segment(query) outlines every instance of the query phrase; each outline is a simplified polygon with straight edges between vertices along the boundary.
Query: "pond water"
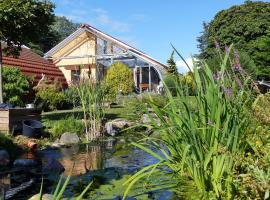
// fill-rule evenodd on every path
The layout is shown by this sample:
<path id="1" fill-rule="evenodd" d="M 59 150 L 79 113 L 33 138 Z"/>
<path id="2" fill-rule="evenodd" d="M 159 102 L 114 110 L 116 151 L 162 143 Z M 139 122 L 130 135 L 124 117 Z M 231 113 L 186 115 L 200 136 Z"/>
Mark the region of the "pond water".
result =
<path id="1" fill-rule="evenodd" d="M 23 158 L 34 159 L 43 166 L 49 160 L 56 159 L 65 167 L 64 175 L 66 177 L 72 170 L 72 177 L 64 195 L 68 197 L 81 193 L 87 184 L 91 181 L 94 181 L 90 191 L 85 196 L 86 199 L 121 199 L 122 196 L 127 186 L 123 186 L 123 183 L 133 174 L 143 167 L 156 162 L 155 158 L 141 150 L 130 145 L 131 140 L 136 140 L 139 138 L 128 138 L 120 137 L 116 139 L 109 139 L 89 144 L 78 145 L 70 147 L 52 148 L 48 148 L 41 151 L 37 155 L 28 154 L 22 155 Z M 34 179 L 35 183 L 29 188 L 12 197 L 11 199 L 27 199 L 35 194 L 39 193 L 41 178 L 43 175 L 40 167 L 34 167 L 21 170 L 15 168 L 9 169 L 5 172 L 0 172 L 0 182 L 4 183 L 6 187 L 5 190 L 11 189 L 20 185 L 24 182 Z M 161 174 L 160 175 L 152 177 L 154 185 L 151 184 L 152 180 L 144 180 L 137 183 L 129 194 L 128 199 L 173 199 L 173 194 L 170 189 L 173 185 L 171 177 Z M 51 193 L 55 187 L 58 180 L 57 176 L 44 175 L 44 189 L 46 193 Z"/>

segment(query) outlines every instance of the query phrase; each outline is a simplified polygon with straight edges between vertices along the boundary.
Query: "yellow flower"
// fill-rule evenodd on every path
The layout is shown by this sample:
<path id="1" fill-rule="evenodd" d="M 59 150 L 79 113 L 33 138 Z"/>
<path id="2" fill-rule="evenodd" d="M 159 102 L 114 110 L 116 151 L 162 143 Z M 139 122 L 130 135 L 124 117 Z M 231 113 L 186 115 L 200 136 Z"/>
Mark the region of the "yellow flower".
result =
<path id="1" fill-rule="evenodd" d="M 256 146 L 261 146 L 262 144 L 263 143 L 259 140 L 258 140 L 254 143 L 256 143 Z"/>

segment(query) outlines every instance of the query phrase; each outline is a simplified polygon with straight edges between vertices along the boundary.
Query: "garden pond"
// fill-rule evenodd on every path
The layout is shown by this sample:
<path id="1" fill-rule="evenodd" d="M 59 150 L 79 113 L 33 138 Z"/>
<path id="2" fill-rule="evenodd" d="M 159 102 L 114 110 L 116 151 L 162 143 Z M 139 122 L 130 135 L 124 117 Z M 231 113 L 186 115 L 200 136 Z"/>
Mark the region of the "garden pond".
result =
<path id="1" fill-rule="evenodd" d="M 45 165 L 48 160 L 57 160 L 65 167 L 64 176 L 66 178 L 71 171 L 72 176 L 68 186 L 64 194 L 64 198 L 79 195 L 91 180 L 93 183 L 89 191 L 85 196 L 85 199 L 121 199 L 127 186 L 122 184 L 129 179 L 133 174 L 143 167 L 158 161 L 147 153 L 131 145 L 131 141 L 137 141 L 138 137 L 131 138 L 129 134 L 126 138 L 124 137 L 113 138 L 87 144 L 76 145 L 69 147 L 62 147 L 58 148 L 54 147 L 45 148 L 34 155 L 30 153 L 24 154 L 19 157 L 33 160 L 40 164 L 37 166 L 24 169 L 12 168 L 0 173 L 0 183 L 5 184 L 5 190 L 8 191 L 32 180 L 35 182 L 29 187 L 9 199 L 27 199 L 36 194 L 40 191 L 42 177 L 44 177 L 44 181 L 43 185 L 44 193 L 52 193 L 56 186 L 59 177 L 42 170 L 48 175 L 44 175 L 40 166 Z M 142 180 L 135 184 L 129 193 L 127 199 L 174 199 L 174 194 L 171 189 L 175 186 L 170 175 L 161 174 L 153 176 L 146 180 Z"/>

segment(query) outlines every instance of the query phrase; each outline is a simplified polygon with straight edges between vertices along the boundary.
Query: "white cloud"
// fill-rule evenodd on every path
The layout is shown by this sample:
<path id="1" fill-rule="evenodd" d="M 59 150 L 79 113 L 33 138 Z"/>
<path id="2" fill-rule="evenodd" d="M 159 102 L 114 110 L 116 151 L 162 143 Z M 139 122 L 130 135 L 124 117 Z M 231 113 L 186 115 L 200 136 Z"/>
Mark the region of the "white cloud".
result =
<path id="1" fill-rule="evenodd" d="M 95 8 L 97 9 L 92 9 L 93 12 L 96 13 L 96 16 L 94 20 L 93 19 L 94 23 L 100 24 L 100 25 L 109 27 L 110 31 L 124 32 L 128 32 L 130 31 L 130 27 L 128 23 L 114 19 L 110 17 L 106 10 L 99 8 Z"/>
<path id="2" fill-rule="evenodd" d="M 186 64 L 185 64 L 183 60 L 179 60 L 175 62 L 177 63 L 176 64 L 179 72 L 182 73 L 186 73 L 190 70 L 189 69 Z M 187 64 L 188 64 L 191 69 L 192 69 L 193 65 L 192 58 L 190 57 L 186 59 L 185 60 Z"/>

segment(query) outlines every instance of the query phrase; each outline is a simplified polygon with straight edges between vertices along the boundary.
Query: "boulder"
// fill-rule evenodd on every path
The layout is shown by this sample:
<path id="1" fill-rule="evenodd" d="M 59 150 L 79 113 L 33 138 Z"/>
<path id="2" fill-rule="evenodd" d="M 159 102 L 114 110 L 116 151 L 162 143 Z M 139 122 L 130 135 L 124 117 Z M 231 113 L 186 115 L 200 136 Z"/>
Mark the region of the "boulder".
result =
<path id="1" fill-rule="evenodd" d="M 13 164 L 15 168 L 16 167 L 32 167 L 37 166 L 37 162 L 35 160 L 29 159 L 19 159 L 15 160 Z"/>
<path id="2" fill-rule="evenodd" d="M 69 132 L 62 134 L 62 135 L 60 139 L 60 143 L 62 144 L 69 145 L 73 144 L 77 144 L 81 141 L 80 140 L 77 134 L 75 133 L 70 133 Z"/>
<path id="3" fill-rule="evenodd" d="M 7 167 L 5 166 L 9 165 L 10 161 L 10 157 L 8 152 L 5 150 L 0 150 L 0 167 Z"/>
<path id="4" fill-rule="evenodd" d="M 113 136 L 117 135 L 120 131 L 133 125 L 133 122 L 127 121 L 129 120 L 121 119 L 115 119 L 115 120 L 108 122 L 105 124 L 105 133 L 109 135 Z"/>
<path id="5" fill-rule="evenodd" d="M 156 121 L 159 126 L 160 124 L 160 119 L 158 119 L 157 115 L 154 113 L 151 113 L 147 114 L 143 114 L 141 120 L 142 123 L 145 124 L 150 124 L 152 123 L 151 119 L 152 120 Z M 152 117 L 149 116 L 150 114 L 151 116 Z"/>
<path id="6" fill-rule="evenodd" d="M 53 200 L 53 198 L 54 200 L 53 195 L 49 194 L 43 194 L 42 196 L 42 200 Z M 39 194 L 37 194 L 33 196 L 29 199 L 27 200 L 40 200 L 39 196 L 40 198 Z"/>

